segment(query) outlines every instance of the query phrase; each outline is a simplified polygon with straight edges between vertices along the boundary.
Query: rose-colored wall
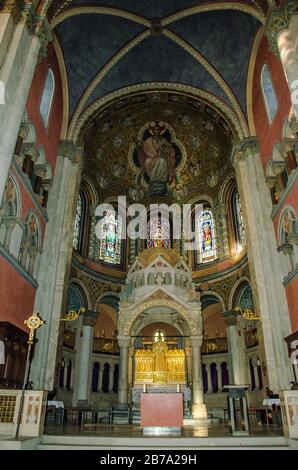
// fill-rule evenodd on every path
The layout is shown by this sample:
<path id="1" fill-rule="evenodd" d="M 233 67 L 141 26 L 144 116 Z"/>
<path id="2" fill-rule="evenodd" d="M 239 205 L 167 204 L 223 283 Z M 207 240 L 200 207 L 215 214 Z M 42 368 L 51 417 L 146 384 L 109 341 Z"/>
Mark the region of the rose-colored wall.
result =
<path id="1" fill-rule="evenodd" d="M 52 166 L 52 174 L 54 174 L 58 143 L 60 138 L 62 119 L 62 88 L 59 69 L 57 60 L 53 46 L 50 43 L 48 56 L 42 63 L 37 66 L 30 90 L 26 107 L 29 119 L 35 127 L 37 148 L 41 145 L 43 146 L 47 161 Z M 0 321 L 7 321 L 12 323 L 25 330 L 24 321 L 33 311 L 35 296 L 35 288 L 8 262 L 4 259 L 0 257 L 0 291 L 2 306 L 0 314 Z M 47 129 L 45 129 L 39 111 L 39 105 L 49 66 L 52 70 L 55 78 L 55 90 Z M 33 209 L 39 220 L 43 238 L 46 222 L 44 217 L 29 194 L 21 179 L 11 170 L 17 180 L 20 191 L 21 203 L 21 218 L 23 222 L 29 209 Z"/>
<path id="2" fill-rule="evenodd" d="M 113 334 L 116 328 L 116 326 L 109 315 L 104 313 L 100 313 L 97 320 L 94 330 L 94 335 L 97 336 L 101 337 L 102 332 L 104 331 L 104 337 L 107 338 L 113 338 Z"/>
<path id="3" fill-rule="evenodd" d="M 26 107 L 29 119 L 33 122 L 36 133 L 36 143 L 37 147 L 43 145 L 46 157 L 54 172 L 55 163 L 57 156 L 57 149 L 61 131 L 63 107 L 63 103 L 62 86 L 59 67 L 54 48 L 52 44 L 50 44 L 48 50 L 48 56 L 42 63 L 37 66 L 30 91 Z M 47 128 L 44 127 L 43 121 L 39 111 L 39 107 L 43 89 L 49 67 L 53 72 L 55 80 L 55 91 L 53 99 Z"/>
<path id="4" fill-rule="evenodd" d="M 0 271 L 1 275 L 0 286 L 1 310 L 0 317 L 0 321 L 7 321 L 26 331 L 26 328 L 23 321 L 33 312 L 33 308 L 35 295 L 35 288 L 14 269 L 4 258 L 0 257 Z"/>
<path id="5" fill-rule="evenodd" d="M 293 332 L 298 331 L 298 277 L 296 276 L 290 283 L 286 288 L 286 292 L 289 311 L 292 330 Z"/>
<path id="6" fill-rule="evenodd" d="M 264 37 L 261 41 L 257 55 L 253 78 L 253 113 L 256 132 L 259 141 L 261 157 L 264 169 L 268 159 L 270 159 L 273 148 L 281 139 L 284 120 L 290 113 L 291 105 L 290 93 L 282 65 L 280 59 L 270 52 L 268 48 L 268 40 Z M 273 122 L 270 124 L 268 117 L 261 86 L 261 74 L 264 64 L 268 65 L 271 75 L 279 106 Z"/>

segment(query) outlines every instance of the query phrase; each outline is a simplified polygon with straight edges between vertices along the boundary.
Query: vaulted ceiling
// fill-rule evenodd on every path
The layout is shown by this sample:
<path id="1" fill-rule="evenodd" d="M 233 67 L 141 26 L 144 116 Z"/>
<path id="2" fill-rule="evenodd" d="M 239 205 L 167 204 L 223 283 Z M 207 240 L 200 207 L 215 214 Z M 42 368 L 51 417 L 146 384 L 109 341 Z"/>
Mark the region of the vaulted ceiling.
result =
<path id="1" fill-rule="evenodd" d="M 62 3 L 55 1 L 49 11 L 51 24 L 62 50 L 66 67 L 69 93 L 69 118 L 79 114 L 95 100 L 124 87 L 147 82 L 159 82 L 176 83 L 194 87 L 207 91 L 229 105 L 240 118 L 247 115 L 246 102 L 246 89 L 249 62 L 254 39 L 265 18 L 264 9 L 266 1 L 218 2 L 208 2 L 188 0 L 96 0 L 83 2 L 74 1 Z"/>

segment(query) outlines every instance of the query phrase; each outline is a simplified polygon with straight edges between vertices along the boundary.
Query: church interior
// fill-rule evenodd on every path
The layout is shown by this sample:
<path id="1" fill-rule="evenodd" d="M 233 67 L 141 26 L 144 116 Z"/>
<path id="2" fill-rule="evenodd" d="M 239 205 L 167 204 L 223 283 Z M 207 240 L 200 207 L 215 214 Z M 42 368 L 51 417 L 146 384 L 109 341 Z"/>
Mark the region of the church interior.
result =
<path id="1" fill-rule="evenodd" d="M 154 445 L 190 448 L 208 443 L 231 446 L 241 437 L 241 446 L 297 447 L 298 426 L 298 3 L 290 0 L 161 0 L 0 0 L 0 301 L 0 449 L 52 449 L 89 446 L 109 448 L 111 436 L 123 447 Z M 157 445 L 156 434 L 164 436 Z"/>

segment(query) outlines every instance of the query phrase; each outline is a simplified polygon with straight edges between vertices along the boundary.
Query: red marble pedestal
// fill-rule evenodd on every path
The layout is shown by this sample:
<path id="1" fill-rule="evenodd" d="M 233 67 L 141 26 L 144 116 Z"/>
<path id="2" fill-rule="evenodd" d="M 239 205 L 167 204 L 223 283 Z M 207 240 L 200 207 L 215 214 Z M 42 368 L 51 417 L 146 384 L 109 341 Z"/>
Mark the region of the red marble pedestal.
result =
<path id="1" fill-rule="evenodd" d="M 156 430 L 164 428 L 172 428 L 180 431 L 183 424 L 183 393 L 141 393 L 141 427 L 144 429 L 152 428 Z"/>

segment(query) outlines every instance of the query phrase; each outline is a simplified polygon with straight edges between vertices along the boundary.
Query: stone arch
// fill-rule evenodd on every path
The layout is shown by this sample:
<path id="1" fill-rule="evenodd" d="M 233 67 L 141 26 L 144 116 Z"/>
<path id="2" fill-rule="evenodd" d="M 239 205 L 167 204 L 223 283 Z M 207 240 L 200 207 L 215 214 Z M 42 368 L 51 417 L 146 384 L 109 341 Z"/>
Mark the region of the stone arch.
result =
<path id="1" fill-rule="evenodd" d="M 191 335 L 196 335 L 200 334 L 200 328 L 199 328 L 201 320 L 200 313 L 200 306 L 190 311 L 179 302 L 173 299 L 159 298 L 151 298 L 142 302 L 133 308 L 132 311 L 126 312 L 120 307 L 118 322 L 117 324 L 119 336 L 129 336 L 133 325 L 139 316 L 148 309 L 154 307 L 167 307 L 178 313 L 187 324 Z"/>
<path id="2" fill-rule="evenodd" d="M 224 300 L 222 296 L 216 292 L 214 291 L 208 290 L 201 293 L 201 305 L 202 303 L 202 298 L 205 296 L 211 296 L 217 299 L 219 304 L 221 304 L 224 311 L 226 309 Z"/>
<path id="3" fill-rule="evenodd" d="M 244 276 L 242 277 L 236 281 L 231 290 L 229 295 L 228 304 L 228 309 L 231 310 L 232 310 L 236 299 L 235 299 L 237 292 L 238 288 L 242 285 L 240 284 L 249 284 L 251 288 L 251 283 L 249 278 L 246 276 Z"/>
<path id="4" fill-rule="evenodd" d="M 79 287 L 80 292 L 83 293 L 83 298 L 86 302 L 86 307 L 88 307 L 88 309 L 92 310 L 92 303 L 90 294 L 86 285 L 80 279 L 76 278 L 71 278 L 69 282 L 69 287 L 73 285 Z"/>
<path id="5" fill-rule="evenodd" d="M 169 91 L 177 92 L 177 88 L 181 94 L 182 93 L 192 97 L 193 99 L 203 101 L 216 111 L 230 126 L 235 144 L 240 141 L 249 134 L 246 122 L 242 122 L 234 111 L 226 104 L 221 100 L 210 93 L 204 90 L 190 86 L 183 85 L 179 83 L 162 82 L 145 83 L 129 86 L 112 92 L 94 102 L 86 109 L 82 110 L 81 114 L 74 116 L 68 131 L 68 138 L 72 140 L 79 146 L 82 144 L 82 131 L 87 122 L 97 113 L 101 110 L 103 110 L 117 100 L 121 99 L 131 94 L 146 92 L 151 90 L 164 92 Z"/>

